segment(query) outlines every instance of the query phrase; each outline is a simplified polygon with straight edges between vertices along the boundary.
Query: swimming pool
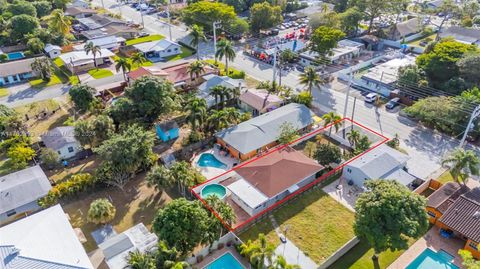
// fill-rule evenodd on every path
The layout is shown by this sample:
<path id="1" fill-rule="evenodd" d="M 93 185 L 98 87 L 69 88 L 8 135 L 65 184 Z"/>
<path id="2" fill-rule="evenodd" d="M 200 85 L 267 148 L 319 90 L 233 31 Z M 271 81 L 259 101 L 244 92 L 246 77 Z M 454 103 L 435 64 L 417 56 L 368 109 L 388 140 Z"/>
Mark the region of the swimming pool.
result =
<path id="1" fill-rule="evenodd" d="M 201 191 L 201 196 L 203 199 L 208 197 L 209 196 L 213 195 L 218 197 L 218 198 L 222 199 L 225 197 L 226 193 L 226 188 L 223 186 L 219 184 L 211 184 L 204 186 Z"/>
<path id="2" fill-rule="evenodd" d="M 408 265 L 406 269 L 431 269 L 435 268 L 450 269 L 460 269 L 451 262 L 454 257 L 448 253 L 442 250 L 436 252 L 429 248 L 427 248 L 411 263 Z"/>
<path id="3" fill-rule="evenodd" d="M 12 52 L 7 54 L 8 60 L 13 60 L 25 58 L 24 54 L 22 53 L 24 52 Z"/>
<path id="4" fill-rule="evenodd" d="M 217 259 L 206 266 L 204 269 L 244 269 L 244 268 L 236 258 L 229 252 L 227 252 Z"/>
<path id="5" fill-rule="evenodd" d="M 211 167 L 223 169 L 227 169 L 227 165 L 218 160 L 213 154 L 209 153 L 203 153 L 197 162 L 198 165 L 202 167 Z"/>

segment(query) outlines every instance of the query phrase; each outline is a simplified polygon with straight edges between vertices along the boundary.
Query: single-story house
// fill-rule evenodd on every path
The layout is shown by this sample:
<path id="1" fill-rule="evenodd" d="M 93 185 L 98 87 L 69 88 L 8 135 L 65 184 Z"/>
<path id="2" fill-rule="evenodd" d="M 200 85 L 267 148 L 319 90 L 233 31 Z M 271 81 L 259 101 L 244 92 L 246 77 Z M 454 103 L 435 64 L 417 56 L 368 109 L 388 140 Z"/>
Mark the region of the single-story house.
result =
<path id="1" fill-rule="evenodd" d="M 314 113 L 304 105 L 300 104 L 292 103 L 284 106 L 251 119 L 229 128 L 223 130 L 215 134 L 217 143 L 226 148 L 232 156 L 243 161 L 251 158 L 255 156 L 259 153 L 277 145 L 277 140 L 280 134 L 282 124 L 289 123 L 294 129 L 299 131 L 300 133 L 310 129 L 314 121 L 313 120 Z"/>
<path id="2" fill-rule="evenodd" d="M 404 55 L 401 57 L 388 60 L 385 62 L 378 64 L 371 68 L 367 70 L 366 74 L 363 74 L 360 80 L 355 79 L 354 83 L 373 92 L 377 92 L 384 96 L 389 96 L 390 93 L 394 88 L 398 78 L 398 74 L 399 68 L 410 65 L 415 64 L 415 57 L 406 55 Z"/>
<path id="3" fill-rule="evenodd" d="M 439 227 L 443 230 L 451 232 L 454 236 L 466 241 L 464 249 L 470 251 L 476 259 L 480 259 L 480 187 L 472 188 L 465 186 L 461 186 L 457 183 L 449 182 L 438 189 L 428 197 L 427 207 L 427 211 L 431 223 Z"/>
<path id="4" fill-rule="evenodd" d="M 434 1 L 430 1 L 426 3 L 427 8 L 430 9 L 435 10 L 439 8 L 443 4 L 444 0 L 432 0 Z"/>
<path id="5" fill-rule="evenodd" d="M 41 209 L 37 202 L 37 200 L 45 196 L 51 188 L 51 185 L 47 177 L 39 165 L 31 167 L 0 177 L 0 223 L 24 216 L 25 216 Z"/>
<path id="6" fill-rule="evenodd" d="M 451 26 L 447 28 L 441 31 L 442 32 L 438 35 L 442 38 L 451 37 L 455 39 L 456 41 L 467 44 L 474 44 L 480 46 L 480 29 L 471 28 L 467 28 L 460 26 Z"/>
<path id="7" fill-rule="evenodd" d="M 92 16 L 78 19 L 79 23 L 87 30 L 81 32 L 82 35 L 88 39 L 94 39 L 96 38 L 114 35 L 128 39 L 133 38 L 138 35 L 138 29 L 133 28 L 129 26 L 125 21 L 111 17 L 106 15 L 94 14 Z"/>
<path id="8" fill-rule="evenodd" d="M 89 70 L 95 68 L 93 53 L 87 53 L 83 50 L 79 51 L 74 51 L 62 54 L 58 57 L 64 62 L 65 67 L 70 71 L 75 73 L 76 72 L 88 71 Z M 115 55 L 113 52 L 107 49 L 101 49 L 99 54 L 98 52 L 95 60 L 97 67 L 103 64 L 107 64 L 112 63 L 111 57 Z"/>
<path id="9" fill-rule="evenodd" d="M 338 42 L 336 48 L 332 49 L 331 53 L 325 57 L 329 60 L 334 64 L 340 64 L 346 62 L 348 62 L 354 58 L 358 57 L 364 49 L 365 45 L 361 43 L 347 39 L 343 39 Z M 318 60 L 319 55 L 315 51 L 308 50 L 300 53 L 300 63 L 304 66 L 315 65 Z"/>
<path id="10" fill-rule="evenodd" d="M 60 46 L 50 44 L 46 44 L 44 48 L 45 53 L 50 57 L 48 58 L 54 59 L 61 55 L 62 50 Z"/>
<path id="11" fill-rule="evenodd" d="M 413 18 L 408 20 L 395 24 L 397 25 L 393 25 L 386 30 L 386 33 L 389 40 L 397 41 L 401 41 L 402 39 L 407 37 L 421 32 L 423 28 L 423 22 L 421 18 Z"/>
<path id="12" fill-rule="evenodd" d="M 67 7 L 64 13 L 67 16 L 71 16 L 77 19 L 89 17 L 97 13 L 96 12 L 96 11 L 92 9 L 88 8 L 73 6 L 69 7 Z"/>
<path id="13" fill-rule="evenodd" d="M 138 67 L 140 68 L 134 70 L 127 73 L 127 77 L 129 81 L 133 81 L 141 77 L 146 76 L 152 76 L 160 78 L 165 79 L 168 77 L 168 73 L 161 68 L 156 66 L 148 66 L 146 67 Z"/>
<path id="14" fill-rule="evenodd" d="M 179 137 L 179 127 L 175 120 L 174 122 L 172 119 L 172 121 L 168 121 L 157 124 L 156 125 L 156 131 L 158 138 L 165 142 Z"/>
<path id="15" fill-rule="evenodd" d="M 147 229 L 143 223 L 139 223 L 123 232 L 107 239 L 106 241 L 102 242 L 99 246 L 103 253 L 107 264 L 110 269 L 128 268 L 127 260 L 130 252 L 139 251 L 143 253 L 148 251 L 152 251 L 153 248 L 157 246 L 158 237 Z"/>
<path id="16" fill-rule="evenodd" d="M 226 186 L 231 193 L 231 199 L 251 216 L 255 215 L 294 192 L 312 182 L 316 179 L 317 173 L 321 171 L 324 167 L 306 156 L 290 147 L 286 147 L 238 168 L 234 171 L 236 175 L 228 182 L 233 182 Z"/>
<path id="17" fill-rule="evenodd" d="M 110 36 L 105 36 L 107 37 L 102 37 L 89 40 L 88 40 L 84 43 L 77 45 L 74 46 L 74 50 L 80 51 L 85 49 L 84 48 L 85 44 L 90 43 L 90 42 L 94 44 L 94 46 L 98 46 L 102 49 L 106 49 L 114 51 L 118 50 L 120 46 L 126 45 L 125 44 L 126 40 L 122 37 Z"/>
<path id="18" fill-rule="evenodd" d="M 72 1 L 67 4 L 67 8 L 72 7 L 79 7 L 87 9 L 90 6 L 89 1 L 83 0 L 74 0 Z"/>
<path id="19" fill-rule="evenodd" d="M 22 219 L 16 221 L 0 228 L 0 268 L 27 268 L 31 269 L 38 268 L 73 269 L 93 269 L 93 266 L 69 221 L 66 214 L 60 205 L 55 205 Z"/>
<path id="20" fill-rule="evenodd" d="M 239 98 L 239 105 L 242 110 L 249 112 L 254 116 L 260 115 L 273 110 L 280 107 L 284 104 L 284 100 L 280 97 L 263 89 L 249 89 L 242 93 Z"/>
<path id="21" fill-rule="evenodd" d="M 210 89 L 216 86 L 221 86 L 225 87 L 229 89 L 234 89 L 236 88 L 241 90 L 243 85 L 245 85 L 245 81 L 242 79 L 234 79 L 227 76 L 219 76 L 215 74 L 203 75 L 203 80 L 206 80 L 202 84 L 197 87 L 197 97 L 205 99 L 207 102 L 208 107 L 215 106 L 215 98 L 210 95 Z"/>
<path id="22" fill-rule="evenodd" d="M 32 70 L 32 63 L 38 58 L 44 58 L 42 57 L 35 58 L 30 58 L 11 61 L 3 62 L 5 63 L 0 63 L 0 86 L 28 81 L 28 80 L 37 76 L 38 74 Z"/>
<path id="23" fill-rule="evenodd" d="M 410 158 L 409 156 L 386 145 L 381 145 L 349 163 L 345 165 L 342 172 L 342 176 L 346 183 L 350 183 L 363 188 L 365 180 L 376 179 L 395 180 L 404 185 L 413 188 L 413 184 L 416 182 L 417 178 L 406 171 L 406 166 L 407 162 Z"/>
<path id="24" fill-rule="evenodd" d="M 168 57 L 177 55 L 181 53 L 181 45 L 167 39 L 158 40 L 149 42 L 141 43 L 133 45 L 136 50 L 144 54 L 145 57 L 153 61 L 153 62 L 157 62 L 163 60 Z"/>
<path id="25" fill-rule="evenodd" d="M 75 157 L 76 154 L 83 150 L 80 144 L 77 140 L 74 135 L 74 126 L 60 126 L 62 127 L 57 127 L 49 131 L 45 134 L 40 137 L 45 146 L 54 150 L 58 153 L 61 159 L 67 159 Z"/>

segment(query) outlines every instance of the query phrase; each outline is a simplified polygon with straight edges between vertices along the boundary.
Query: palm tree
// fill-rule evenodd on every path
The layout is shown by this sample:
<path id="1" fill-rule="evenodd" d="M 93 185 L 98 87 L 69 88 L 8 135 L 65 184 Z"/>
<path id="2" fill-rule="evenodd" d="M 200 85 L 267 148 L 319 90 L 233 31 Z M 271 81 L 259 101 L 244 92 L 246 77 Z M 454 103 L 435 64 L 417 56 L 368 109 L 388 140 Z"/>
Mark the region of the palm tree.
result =
<path id="1" fill-rule="evenodd" d="M 127 262 L 129 266 L 129 268 L 136 269 L 155 269 L 156 267 L 156 263 L 154 258 L 151 254 L 147 253 L 143 253 L 138 250 L 129 253 L 128 257 L 127 258 Z"/>
<path id="2" fill-rule="evenodd" d="M 294 265 L 288 264 L 286 260 L 282 255 L 278 255 L 272 265 L 272 266 L 269 267 L 269 269 L 299 269 L 302 268 L 298 265 Z"/>
<path id="3" fill-rule="evenodd" d="M 208 126 L 211 131 L 218 131 L 226 128 L 230 126 L 229 116 L 226 110 L 212 110 L 207 120 Z"/>
<path id="4" fill-rule="evenodd" d="M 332 111 L 322 116 L 322 118 L 324 121 L 324 127 L 325 127 L 330 124 L 332 124 L 332 126 L 330 126 L 329 132 L 329 136 L 331 136 L 332 128 L 333 127 L 335 127 L 336 132 L 338 132 L 338 130 L 341 124 L 341 116 Z"/>
<path id="5" fill-rule="evenodd" d="M 460 178 L 465 185 L 470 175 L 474 175 L 478 176 L 480 172 L 480 160 L 474 151 L 470 150 L 458 149 L 449 154 L 451 155 L 442 161 L 442 165 L 449 164 L 450 166 L 450 172 L 452 176 L 456 182 L 460 183 Z"/>
<path id="6" fill-rule="evenodd" d="M 180 269 L 189 268 L 189 264 L 187 262 L 183 261 L 175 262 L 177 261 L 166 261 L 164 264 L 164 268 L 173 269 Z"/>
<path id="7" fill-rule="evenodd" d="M 61 33 L 65 35 L 69 33 L 71 24 L 71 20 L 70 17 L 64 15 L 64 12 L 60 9 L 56 9 L 52 11 L 52 12 L 47 18 L 50 27 L 55 31 L 59 33 Z"/>
<path id="8" fill-rule="evenodd" d="M 241 255 L 246 257 L 249 258 L 258 250 L 258 245 L 254 243 L 249 239 L 247 242 L 240 245 L 240 253 Z"/>
<path id="9" fill-rule="evenodd" d="M 352 130 L 347 134 L 347 138 L 352 147 L 356 147 L 355 146 L 358 142 L 360 139 L 361 135 L 359 131 L 357 130 Z"/>
<path id="10" fill-rule="evenodd" d="M 241 114 L 236 108 L 232 107 L 229 107 L 224 109 L 225 113 L 226 111 L 227 118 L 231 125 L 232 124 L 237 124 L 240 118 Z"/>
<path id="11" fill-rule="evenodd" d="M 199 45 L 201 41 L 206 41 L 206 37 L 204 33 L 203 28 L 200 26 L 195 24 L 194 26 L 193 24 L 190 34 L 192 38 L 193 39 L 189 42 L 191 46 L 196 48 L 197 60 L 199 60 Z"/>
<path id="12" fill-rule="evenodd" d="M 161 165 L 154 165 L 147 174 L 145 178 L 147 182 L 147 186 L 152 187 L 152 186 L 159 191 L 163 191 L 165 188 L 169 188 L 173 186 L 176 180 L 172 178 L 170 172 L 165 166 Z"/>
<path id="13" fill-rule="evenodd" d="M 228 77 L 229 72 L 228 71 L 228 60 L 232 61 L 235 59 L 236 55 L 232 42 L 225 39 L 221 39 L 217 44 L 217 49 L 214 56 L 221 60 L 224 56 L 225 58 L 225 72 Z"/>
<path id="14" fill-rule="evenodd" d="M 231 97 L 231 91 L 227 87 L 220 85 L 218 85 L 211 88 L 210 91 L 209 95 L 213 96 L 215 99 L 215 103 L 217 107 L 217 109 L 219 108 L 219 104 L 222 104 L 222 107 L 225 101 L 230 99 Z"/>
<path id="15" fill-rule="evenodd" d="M 312 93 L 313 86 L 318 87 L 326 82 L 324 80 L 317 74 L 316 70 L 312 67 L 309 67 L 311 66 L 305 68 L 304 73 L 301 74 L 298 82 L 308 88 L 308 91 L 311 95 Z"/>
<path id="16" fill-rule="evenodd" d="M 131 69 L 131 65 L 129 61 L 125 58 L 121 57 L 116 62 L 115 68 L 118 73 L 120 69 L 122 70 L 125 81 L 127 81 L 126 73 L 130 71 Z"/>
<path id="17" fill-rule="evenodd" d="M 206 116 L 207 114 L 207 104 L 204 98 L 193 97 L 186 105 L 186 110 L 188 111 L 187 120 L 191 125 L 192 127 L 192 131 L 196 131 L 197 127 L 201 127 L 204 125 Z"/>
<path id="18" fill-rule="evenodd" d="M 205 70 L 203 62 L 197 60 L 193 62 L 188 66 L 187 71 L 191 78 L 194 83 L 198 78 L 199 78 L 201 74 L 205 72 Z"/>
<path id="19" fill-rule="evenodd" d="M 275 248 L 273 245 L 268 243 L 264 234 L 260 234 L 259 237 L 259 245 L 257 250 L 251 255 L 250 259 L 251 263 L 256 264 L 258 267 L 263 268 L 263 265 L 267 262 L 269 263 L 267 264 L 272 264 L 272 258 L 274 254 Z"/>
<path id="20" fill-rule="evenodd" d="M 90 222 L 98 224 L 104 224 L 110 221 L 115 217 L 116 211 L 115 207 L 110 203 L 110 201 L 104 198 L 100 198 L 93 201 L 90 205 L 90 207 L 87 214 L 87 220 Z"/>
<path id="21" fill-rule="evenodd" d="M 136 66 L 140 66 L 147 61 L 143 53 L 139 52 L 132 54 L 130 58 L 131 59 L 131 63 Z"/>
<path id="22" fill-rule="evenodd" d="M 101 50 L 100 46 L 96 45 L 95 46 L 93 42 L 89 42 L 84 45 L 84 49 L 87 55 L 91 52 L 93 56 L 94 66 L 97 67 L 96 58 L 97 53 L 101 55 Z"/>
<path id="23" fill-rule="evenodd" d="M 190 164 L 184 161 L 180 161 L 175 163 L 169 168 L 172 178 L 174 178 L 178 186 L 180 194 L 181 192 L 184 197 L 186 194 L 186 188 L 192 187 L 195 183 L 195 176 L 194 172 L 190 166 Z"/>

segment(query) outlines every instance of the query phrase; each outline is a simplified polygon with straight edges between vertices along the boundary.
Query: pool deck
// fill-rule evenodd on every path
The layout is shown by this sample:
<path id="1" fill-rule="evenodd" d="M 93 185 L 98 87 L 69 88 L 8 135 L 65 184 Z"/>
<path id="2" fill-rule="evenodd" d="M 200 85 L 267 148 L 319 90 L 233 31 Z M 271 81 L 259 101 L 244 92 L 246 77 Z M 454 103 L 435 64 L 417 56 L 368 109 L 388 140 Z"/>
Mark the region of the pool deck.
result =
<path id="1" fill-rule="evenodd" d="M 460 268 L 466 268 L 462 264 L 462 259 L 458 254 L 458 250 L 463 248 L 465 242 L 457 238 L 452 238 L 448 239 L 444 238 L 440 235 L 438 227 L 434 226 L 423 237 L 418 240 L 394 262 L 386 269 L 404 269 L 417 257 L 427 248 L 429 248 L 437 252 L 440 250 L 444 250 L 454 257 L 453 263 Z"/>
<path id="2" fill-rule="evenodd" d="M 216 148 L 212 149 L 210 149 L 202 152 L 195 155 L 192 161 L 192 165 L 198 169 L 202 174 L 204 176 L 208 179 L 207 180 L 226 172 L 232 169 L 234 163 L 239 163 L 239 160 L 236 159 L 232 157 L 228 157 L 224 155 L 222 155 L 220 151 Z M 227 167 L 228 168 L 224 169 L 213 167 L 203 167 L 198 165 L 198 161 L 200 157 L 203 153 L 210 153 L 214 155 L 216 159 L 217 159 L 226 165 Z"/>
<path id="3" fill-rule="evenodd" d="M 203 268 L 223 255 L 228 252 L 229 252 L 241 263 L 244 268 L 251 268 L 250 265 L 247 260 L 240 255 L 236 250 L 234 246 L 233 245 L 229 247 L 226 246 L 220 250 L 216 250 L 211 253 L 203 259 L 203 261 L 194 265 L 194 268 Z"/>

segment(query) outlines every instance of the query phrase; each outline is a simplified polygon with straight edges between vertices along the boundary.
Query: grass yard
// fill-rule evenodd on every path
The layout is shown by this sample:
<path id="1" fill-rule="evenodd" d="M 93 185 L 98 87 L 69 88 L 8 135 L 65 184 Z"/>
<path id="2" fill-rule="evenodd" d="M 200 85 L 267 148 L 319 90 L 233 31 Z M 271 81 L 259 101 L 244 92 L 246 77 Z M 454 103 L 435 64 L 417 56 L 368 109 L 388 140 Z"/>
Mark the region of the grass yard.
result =
<path id="1" fill-rule="evenodd" d="M 57 57 L 53 62 L 59 68 L 54 70 L 54 72 L 56 76 L 58 76 L 62 83 L 70 83 L 71 85 L 75 85 L 79 83 L 78 77 L 70 72 L 64 65 L 63 61 L 61 59 Z"/>
<path id="2" fill-rule="evenodd" d="M 447 170 L 439 176 L 436 180 L 442 183 L 443 184 L 454 181 L 454 179 L 450 171 L 451 170 Z M 463 179 L 461 176 L 459 177 L 460 181 L 463 181 Z"/>
<path id="3" fill-rule="evenodd" d="M 109 187 L 96 191 L 92 191 L 74 199 L 71 201 L 62 203 L 65 212 L 69 214 L 72 226 L 80 228 L 87 238 L 87 241 L 84 246 L 87 253 L 97 248 L 96 242 L 92 238 L 91 233 L 102 226 L 87 222 L 87 213 L 91 202 L 96 199 L 101 198 L 107 198 L 111 200 L 116 209 L 116 214 L 115 218 L 111 223 L 118 234 L 141 222 L 149 228 L 151 227 L 151 223 L 157 210 L 173 199 L 173 198 L 165 192 L 159 192 L 152 188 L 147 187 L 146 181 L 144 179 L 145 174 L 139 174 L 125 186 L 124 191 L 114 187 Z"/>
<path id="4" fill-rule="evenodd" d="M 62 83 L 62 79 L 56 74 L 57 73 L 52 71 L 52 75 L 51 76 L 50 81 L 46 82 L 41 79 L 36 79 L 28 81 L 33 88 L 42 88 Z"/>
<path id="5" fill-rule="evenodd" d="M 337 202 L 320 189 L 314 189 L 276 211 L 273 214 L 279 225 L 282 231 L 288 226 L 288 232 L 286 236 L 291 240 L 307 255 L 318 264 L 320 264 L 333 253 L 347 242 L 354 237 L 353 227 L 354 217 L 354 213 L 350 211 Z M 248 230 L 240 235 L 241 240 L 256 239 L 259 233 L 265 233 L 271 242 L 275 242 L 277 246 L 280 242 L 267 218 L 264 221 L 254 225 Z"/>
<path id="6" fill-rule="evenodd" d="M 413 40 L 407 43 L 411 46 L 419 47 L 423 47 L 419 44 L 424 41 L 430 42 L 434 40 L 435 40 L 436 34 L 437 33 L 433 33 L 433 34 L 423 37 Z"/>
<path id="7" fill-rule="evenodd" d="M 12 169 L 14 168 L 9 164 L 8 160 L 4 155 L 0 161 L 0 176 L 6 175 L 16 171 L 16 169 Z"/>
<path id="8" fill-rule="evenodd" d="M 169 61 L 173 61 L 182 59 L 190 56 L 194 54 L 193 53 L 194 51 L 184 46 L 182 46 L 181 49 L 181 54 L 173 56 L 167 57 L 166 60 Z"/>
<path id="9" fill-rule="evenodd" d="M 1 87 L 0 88 L 0 97 L 4 97 L 9 95 L 9 93 L 8 89 Z"/>
<path id="10" fill-rule="evenodd" d="M 145 37 L 140 37 L 132 39 L 126 41 L 126 45 L 133 45 L 141 43 L 153 41 L 158 40 L 162 40 L 160 39 L 166 38 L 162 35 L 158 34 L 154 35 L 150 35 Z"/>
<path id="11" fill-rule="evenodd" d="M 148 60 L 141 64 L 140 65 L 135 63 L 136 64 L 132 63 L 132 62 L 131 58 L 127 58 L 127 61 L 130 63 L 131 67 L 131 71 L 135 70 L 142 66 L 152 66 L 153 64 L 152 62 Z M 116 54 L 113 58 L 113 59 L 115 62 L 119 60 L 118 59 L 122 58 L 121 57 L 117 55 Z"/>
<path id="12" fill-rule="evenodd" d="M 81 173 L 93 173 L 96 167 L 98 166 L 99 162 L 96 155 L 92 155 L 85 159 L 79 160 L 72 162 L 70 162 L 68 167 L 63 167 L 51 170 L 45 170 L 46 174 L 51 181 L 58 182 L 68 179 L 72 174 Z"/>
<path id="13" fill-rule="evenodd" d="M 238 70 L 229 66 L 229 72 L 228 76 L 234 79 L 241 79 L 245 78 L 245 72 L 243 71 Z M 214 59 L 205 60 L 207 63 L 215 66 L 219 69 L 220 73 L 220 76 L 224 76 L 225 70 L 224 72 L 225 66 L 225 65 L 223 62 L 219 61 L 218 60 L 216 64 Z"/>
<path id="14" fill-rule="evenodd" d="M 113 76 L 113 72 L 108 69 L 102 69 L 96 68 L 88 71 L 88 74 L 94 78 L 97 79 L 103 78 L 111 76 Z"/>

